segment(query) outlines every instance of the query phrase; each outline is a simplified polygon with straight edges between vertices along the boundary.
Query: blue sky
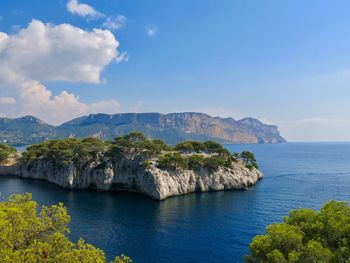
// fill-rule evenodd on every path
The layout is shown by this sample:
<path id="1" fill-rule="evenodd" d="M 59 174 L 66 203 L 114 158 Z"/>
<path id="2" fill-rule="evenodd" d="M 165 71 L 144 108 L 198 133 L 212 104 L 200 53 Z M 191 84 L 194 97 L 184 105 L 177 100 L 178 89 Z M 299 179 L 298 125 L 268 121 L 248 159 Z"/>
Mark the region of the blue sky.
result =
<path id="1" fill-rule="evenodd" d="M 17 116 L 23 114 L 34 114 L 51 123 L 57 123 L 88 112 L 158 112 L 201 111 L 216 116 L 232 117 L 236 119 L 248 116 L 259 118 L 262 122 L 277 124 L 283 136 L 292 141 L 350 141 L 350 28 L 350 1 L 297 0 L 283 1 L 253 1 L 241 0 L 201 1 L 179 0 L 175 1 L 153 0 L 136 1 L 126 0 L 74 1 L 73 11 L 69 9 L 67 0 L 49 1 L 24 1 L 14 0 L 0 2 L 0 29 L 13 43 L 1 51 L 1 35 L 0 40 L 0 61 L 14 63 L 15 57 L 18 35 L 30 43 L 22 45 L 20 52 L 32 45 L 42 50 L 39 33 L 34 39 L 29 36 L 43 29 L 51 32 L 49 43 L 58 43 L 55 26 L 68 23 L 73 30 L 78 29 L 89 32 L 95 28 L 110 31 L 120 45 L 116 47 L 113 41 L 105 42 L 109 49 L 115 49 L 119 53 L 109 57 L 111 50 L 107 52 L 103 44 L 91 51 L 91 45 L 85 49 L 72 49 L 65 55 L 62 50 L 39 56 L 44 62 L 36 64 L 39 59 L 30 54 L 37 52 L 34 47 L 22 56 L 29 62 L 18 70 L 15 66 L 8 69 L 17 73 L 16 79 L 26 79 L 22 86 L 13 88 L 13 84 L 8 81 L 1 81 L 1 67 L 0 72 L 0 112 L 6 116 Z M 48 73 L 42 74 L 37 73 L 43 66 L 74 64 L 79 58 L 83 61 L 68 73 L 64 71 L 53 77 Z M 102 36 L 89 35 L 76 41 L 89 41 L 99 43 L 104 40 Z M 88 61 L 84 59 L 96 51 L 96 59 L 102 54 L 107 57 L 94 65 L 95 57 Z M 48 100 L 33 106 L 41 97 Z M 74 60 L 69 60 L 68 56 L 80 53 Z M 82 4 L 89 5 L 87 12 L 82 9 Z M 39 21 L 36 27 L 32 24 L 32 19 Z M 115 22 L 114 26 L 107 25 L 106 21 Z M 87 71 L 92 68 L 99 69 L 93 73 Z M 56 30 L 65 33 L 65 27 Z M 32 95 L 37 92 L 28 103 L 28 97 Z M 72 35 L 69 41 L 75 41 Z M 65 56 L 64 64 L 60 61 Z M 95 74 L 99 77 L 90 78 Z"/>

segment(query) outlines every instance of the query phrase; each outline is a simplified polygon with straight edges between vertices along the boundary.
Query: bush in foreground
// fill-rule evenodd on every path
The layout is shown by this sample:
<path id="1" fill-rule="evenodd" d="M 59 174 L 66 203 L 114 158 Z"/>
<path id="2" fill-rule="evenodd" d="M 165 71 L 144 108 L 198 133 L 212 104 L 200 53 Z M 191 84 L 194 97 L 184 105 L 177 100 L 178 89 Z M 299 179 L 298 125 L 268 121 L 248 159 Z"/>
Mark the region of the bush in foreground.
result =
<path id="1" fill-rule="evenodd" d="M 246 262 L 253 263 L 258 262 L 265 263 L 281 263 L 288 262 L 303 263 L 350 262 L 350 206 L 344 202 L 330 201 L 324 205 L 319 212 L 309 209 L 294 210 L 290 212 L 289 216 L 284 218 L 282 223 L 268 226 L 266 235 L 259 235 L 255 237 L 250 245 L 251 254 L 246 256 Z"/>
<path id="2" fill-rule="evenodd" d="M 36 202 L 32 200 L 31 194 L 28 193 L 24 195 L 13 195 L 6 201 L 0 203 L 0 261 L 10 263 L 35 263 L 39 262 L 52 263 L 76 263 L 80 262 L 89 263 L 102 263 L 106 262 L 105 256 L 103 251 L 87 243 L 80 239 L 76 244 L 70 241 L 67 237 L 69 230 L 68 226 L 70 219 L 66 209 L 62 203 L 48 207 L 44 206 L 39 210 Z M 128 263 L 132 262 L 129 257 L 123 256 L 116 257 L 113 263 Z"/>

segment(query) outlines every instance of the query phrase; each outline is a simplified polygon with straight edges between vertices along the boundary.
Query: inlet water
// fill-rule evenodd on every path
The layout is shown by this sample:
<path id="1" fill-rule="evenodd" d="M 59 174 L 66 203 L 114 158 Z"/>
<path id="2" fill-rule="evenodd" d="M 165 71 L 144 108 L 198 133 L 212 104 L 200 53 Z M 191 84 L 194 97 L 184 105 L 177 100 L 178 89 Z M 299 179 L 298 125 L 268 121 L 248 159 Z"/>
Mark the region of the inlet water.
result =
<path id="1" fill-rule="evenodd" d="M 71 238 L 76 241 L 80 237 L 105 251 L 109 259 L 121 253 L 131 256 L 135 262 L 146 263 L 163 262 L 167 263 L 196 262 L 242 262 L 244 256 L 248 251 L 248 244 L 255 235 L 264 233 L 267 224 L 280 221 L 290 210 L 305 207 L 319 209 L 324 202 L 332 199 L 350 201 L 350 143 L 288 143 L 284 144 L 258 145 L 225 145 L 232 151 L 250 150 L 255 153 L 265 177 L 255 186 L 249 190 L 190 194 L 185 196 L 175 197 L 159 202 L 135 194 L 125 193 L 112 193 L 81 191 L 68 191 L 45 182 L 4 177 L 0 177 L 0 191 L 4 198 L 13 193 L 31 192 L 34 198 L 39 204 L 46 205 L 63 202 L 67 207 L 71 216 Z"/>

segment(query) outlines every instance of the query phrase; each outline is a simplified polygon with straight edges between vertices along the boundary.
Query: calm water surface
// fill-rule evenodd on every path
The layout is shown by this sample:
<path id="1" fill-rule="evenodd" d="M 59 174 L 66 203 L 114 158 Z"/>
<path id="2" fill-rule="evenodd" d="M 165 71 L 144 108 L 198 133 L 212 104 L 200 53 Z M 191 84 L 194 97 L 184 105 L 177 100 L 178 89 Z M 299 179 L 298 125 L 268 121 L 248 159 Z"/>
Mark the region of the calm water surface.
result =
<path id="1" fill-rule="evenodd" d="M 52 204 L 62 201 L 67 206 L 72 219 L 71 226 L 71 238 L 75 240 L 79 237 L 105 250 L 108 258 L 124 253 L 132 257 L 135 262 L 165 262 L 169 263 L 192 262 L 241 262 L 248 249 L 249 241 L 257 234 L 264 233 L 265 225 L 278 221 L 292 209 L 307 207 L 319 209 L 322 204 L 331 199 L 350 201 L 350 143 L 288 143 L 272 145 L 225 145 L 232 151 L 250 150 L 256 154 L 265 178 L 254 187 L 246 191 L 234 191 L 193 194 L 171 198 L 162 202 L 154 201 L 138 195 L 125 193 L 110 193 L 79 191 L 68 191 L 44 182 L 0 177 L 0 191 L 5 197 L 13 193 L 32 192 L 35 200 L 42 204 Z"/>

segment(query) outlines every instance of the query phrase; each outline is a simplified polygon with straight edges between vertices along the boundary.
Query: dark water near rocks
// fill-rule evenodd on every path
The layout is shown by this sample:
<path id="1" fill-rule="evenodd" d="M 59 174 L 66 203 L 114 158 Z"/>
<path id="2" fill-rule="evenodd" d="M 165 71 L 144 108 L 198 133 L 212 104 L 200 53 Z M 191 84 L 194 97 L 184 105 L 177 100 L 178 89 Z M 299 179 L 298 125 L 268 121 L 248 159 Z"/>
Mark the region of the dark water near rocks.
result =
<path id="1" fill-rule="evenodd" d="M 248 245 L 252 237 L 264 231 L 266 225 L 280 220 L 289 210 L 304 207 L 319 209 L 322 204 L 331 199 L 350 201 L 350 143 L 289 143 L 273 145 L 227 145 L 233 151 L 251 150 L 255 153 L 265 176 L 256 186 L 246 191 L 237 191 L 193 194 L 171 198 L 162 202 L 154 201 L 138 195 L 126 193 L 110 193 L 79 191 L 68 191 L 44 182 L 0 177 L 0 192 L 5 196 L 14 193 L 32 192 L 35 200 L 42 204 L 51 204 L 63 201 L 68 208 L 71 218 L 72 240 L 82 237 L 92 244 L 105 250 L 109 259 L 117 254 L 124 253 L 132 257 L 135 262 L 242 262 L 242 258 L 248 251 Z"/>

